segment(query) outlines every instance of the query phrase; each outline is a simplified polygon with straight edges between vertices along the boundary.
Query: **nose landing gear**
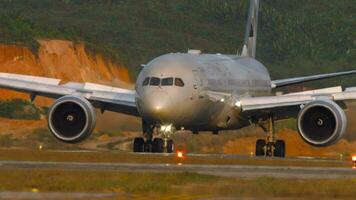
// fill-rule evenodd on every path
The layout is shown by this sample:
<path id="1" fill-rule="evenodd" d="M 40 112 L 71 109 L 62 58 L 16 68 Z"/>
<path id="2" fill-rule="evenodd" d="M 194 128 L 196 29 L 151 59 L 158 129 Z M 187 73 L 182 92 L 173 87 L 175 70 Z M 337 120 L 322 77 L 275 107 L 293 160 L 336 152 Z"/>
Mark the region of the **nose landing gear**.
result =
<path id="1" fill-rule="evenodd" d="M 153 142 L 152 143 L 152 153 L 172 153 L 173 151 L 173 140 L 165 138 L 154 138 Z"/>
<path id="2" fill-rule="evenodd" d="M 147 123 L 143 120 L 142 124 L 144 137 L 137 137 L 134 139 L 133 146 L 133 151 L 136 152 L 142 152 L 161 153 L 165 152 L 168 153 L 172 153 L 174 148 L 174 144 L 172 139 L 169 139 L 170 137 L 173 133 L 174 132 L 173 127 L 171 124 L 167 125 L 161 125 L 159 128 L 152 124 Z M 153 134 L 156 127 L 157 133 L 163 137 L 161 138 L 157 137 L 153 139 Z"/>
<path id="3" fill-rule="evenodd" d="M 255 155 L 257 156 L 278 157 L 285 157 L 285 142 L 282 140 L 276 140 L 276 135 L 275 131 L 273 115 L 271 114 L 268 119 L 268 128 L 265 128 L 265 127 L 261 125 L 262 129 L 267 132 L 267 139 L 265 140 L 260 139 L 256 141 L 256 150 Z"/>
<path id="4" fill-rule="evenodd" d="M 166 153 L 173 153 L 174 148 L 174 144 L 172 139 L 169 139 L 174 132 L 174 128 L 172 124 L 167 124 L 169 125 L 161 125 L 161 126 L 158 132 L 159 132 L 159 135 L 161 135 L 163 139 L 164 143 L 164 147 L 163 147 Z"/>

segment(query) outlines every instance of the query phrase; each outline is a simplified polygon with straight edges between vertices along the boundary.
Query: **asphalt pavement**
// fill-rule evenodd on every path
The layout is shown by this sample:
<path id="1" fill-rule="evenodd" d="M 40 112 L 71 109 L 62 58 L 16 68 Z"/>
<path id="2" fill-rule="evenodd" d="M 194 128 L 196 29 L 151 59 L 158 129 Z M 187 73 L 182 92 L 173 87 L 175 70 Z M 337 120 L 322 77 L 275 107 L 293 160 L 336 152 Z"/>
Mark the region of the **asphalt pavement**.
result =
<path id="1" fill-rule="evenodd" d="M 82 162 L 58 162 L 36 161 L 0 161 L 0 169 L 49 169 L 92 170 L 110 170 L 130 172 L 156 172 L 160 173 L 179 172 L 193 172 L 201 174 L 206 174 L 227 177 L 266 177 L 289 178 L 313 178 L 317 179 L 340 178 L 356 178 L 356 169 L 351 168 L 331 167 L 314 167 L 280 166 L 269 166 L 247 165 L 210 165 L 188 164 L 176 163 L 178 164 L 166 164 L 164 163 L 160 164 L 138 163 L 104 163 Z"/>

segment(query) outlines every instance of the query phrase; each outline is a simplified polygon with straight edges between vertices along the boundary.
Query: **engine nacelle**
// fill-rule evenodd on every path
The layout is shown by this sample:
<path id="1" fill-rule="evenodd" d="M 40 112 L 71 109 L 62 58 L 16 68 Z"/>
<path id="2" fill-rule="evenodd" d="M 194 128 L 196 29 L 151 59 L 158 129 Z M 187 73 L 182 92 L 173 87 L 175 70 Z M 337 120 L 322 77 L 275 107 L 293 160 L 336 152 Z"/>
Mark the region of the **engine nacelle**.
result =
<path id="1" fill-rule="evenodd" d="M 329 100 L 316 100 L 305 105 L 299 113 L 298 115 L 297 124 L 299 133 L 304 140 L 308 143 L 314 146 L 326 146 L 331 145 L 337 142 L 344 134 L 346 129 L 347 123 L 347 119 L 345 113 L 341 107 L 334 102 Z"/>
<path id="2" fill-rule="evenodd" d="M 96 115 L 95 110 L 91 103 L 83 97 L 74 95 L 67 95 L 56 100 L 49 110 L 48 115 L 48 125 L 50 130 L 55 137 L 64 142 L 71 143 L 76 143 L 82 141 L 88 137 L 92 132 L 95 126 L 96 122 Z"/>

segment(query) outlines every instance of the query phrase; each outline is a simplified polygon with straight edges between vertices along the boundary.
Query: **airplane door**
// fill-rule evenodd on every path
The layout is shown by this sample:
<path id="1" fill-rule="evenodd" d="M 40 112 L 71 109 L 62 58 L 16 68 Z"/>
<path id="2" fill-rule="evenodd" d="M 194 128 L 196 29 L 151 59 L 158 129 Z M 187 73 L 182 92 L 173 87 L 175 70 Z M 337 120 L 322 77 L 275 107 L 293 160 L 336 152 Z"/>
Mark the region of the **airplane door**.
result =
<path id="1" fill-rule="evenodd" d="M 199 69 L 194 69 L 192 70 L 193 78 L 193 85 L 192 100 L 195 99 L 195 100 L 199 98 L 199 95 L 203 87 L 203 81 L 201 77 L 201 71 L 200 73 Z"/>
<path id="2" fill-rule="evenodd" d="M 193 86 L 194 90 L 198 90 L 197 91 L 201 89 L 202 87 L 202 82 L 201 75 L 198 69 L 194 69 L 192 70 L 194 78 L 193 81 Z"/>
<path id="3" fill-rule="evenodd" d="M 193 119 L 193 123 L 197 125 L 206 123 L 206 121 L 210 119 L 210 115 L 206 113 L 210 112 L 207 106 L 206 108 L 206 104 L 200 102 L 204 101 L 204 97 L 201 93 L 204 87 L 203 78 L 203 73 L 199 70 L 202 70 L 200 68 L 196 68 L 192 70 L 193 80 L 192 79 L 193 83 L 192 85 L 193 87 L 192 94 L 191 98 L 193 107 L 195 111 L 192 115 Z"/>

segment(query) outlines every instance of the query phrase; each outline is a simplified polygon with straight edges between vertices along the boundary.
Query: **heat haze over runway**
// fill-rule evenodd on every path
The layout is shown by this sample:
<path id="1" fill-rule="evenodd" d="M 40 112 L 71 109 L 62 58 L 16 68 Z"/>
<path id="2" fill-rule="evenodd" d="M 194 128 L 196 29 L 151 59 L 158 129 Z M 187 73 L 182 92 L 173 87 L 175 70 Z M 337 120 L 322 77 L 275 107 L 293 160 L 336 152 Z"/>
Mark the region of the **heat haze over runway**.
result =
<path id="1" fill-rule="evenodd" d="M 264 177 L 287 178 L 314 178 L 318 179 L 343 178 L 356 178 L 356 169 L 352 168 L 352 164 L 350 160 L 342 160 L 322 158 L 302 157 L 284 158 L 286 159 L 276 158 L 260 158 L 245 156 L 217 154 L 192 154 L 184 155 L 186 158 L 174 158 L 175 154 L 162 154 L 150 155 L 151 162 L 147 161 L 140 161 L 139 156 L 145 156 L 145 154 L 137 154 L 131 153 L 127 155 L 132 159 L 124 159 L 123 162 L 116 160 L 85 161 L 85 160 L 78 161 L 64 160 L 57 161 L 52 159 L 46 160 L 0 160 L 0 169 L 50 169 L 73 170 L 109 170 L 129 172 L 129 171 L 170 173 L 173 172 L 191 172 L 195 173 L 226 177 Z M 80 151 L 64 152 L 51 152 L 55 154 L 57 153 L 75 154 L 79 153 L 88 155 L 100 153 L 101 152 Z M 197 163 L 193 161 L 206 158 L 209 162 L 207 163 Z M 121 154 L 119 152 L 118 160 Z M 174 159 L 172 160 L 164 160 L 166 159 Z"/>

